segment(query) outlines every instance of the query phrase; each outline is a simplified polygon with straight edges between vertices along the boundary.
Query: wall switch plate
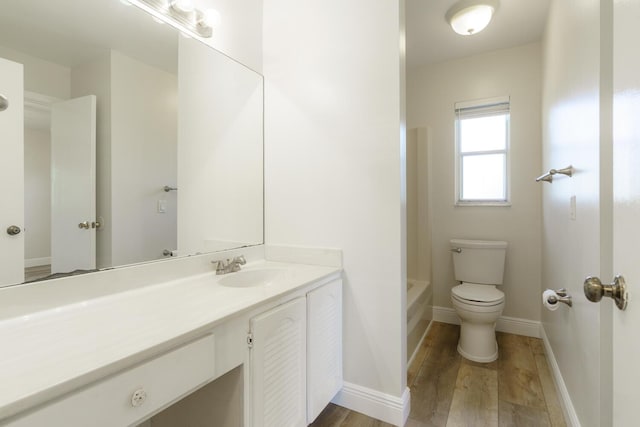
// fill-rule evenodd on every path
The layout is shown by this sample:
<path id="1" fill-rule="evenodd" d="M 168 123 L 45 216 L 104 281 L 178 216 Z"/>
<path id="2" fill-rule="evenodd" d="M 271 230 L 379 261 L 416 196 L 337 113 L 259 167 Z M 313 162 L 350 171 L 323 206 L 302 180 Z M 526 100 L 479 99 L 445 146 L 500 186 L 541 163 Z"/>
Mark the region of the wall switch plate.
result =
<path id="1" fill-rule="evenodd" d="M 158 200 L 157 205 L 157 212 L 160 213 L 166 213 L 167 207 L 167 201 L 165 200 Z"/>
<path id="2" fill-rule="evenodd" d="M 574 195 L 570 197 L 570 202 L 569 219 L 575 221 L 576 219 L 576 196 Z"/>

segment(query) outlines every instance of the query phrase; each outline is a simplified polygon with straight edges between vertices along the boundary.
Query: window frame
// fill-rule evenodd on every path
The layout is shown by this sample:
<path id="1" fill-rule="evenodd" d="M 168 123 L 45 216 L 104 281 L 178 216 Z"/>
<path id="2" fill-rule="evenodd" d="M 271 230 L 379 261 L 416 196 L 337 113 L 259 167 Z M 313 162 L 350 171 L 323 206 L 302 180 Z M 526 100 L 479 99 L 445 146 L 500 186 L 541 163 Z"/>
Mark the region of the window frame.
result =
<path id="1" fill-rule="evenodd" d="M 455 206 L 511 206 L 511 197 L 510 193 L 511 183 L 510 153 L 511 153 L 510 141 L 511 119 L 511 105 L 509 96 L 503 96 L 501 97 L 489 98 L 471 101 L 458 102 L 454 104 L 455 126 Z M 503 172 L 505 180 L 504 199 L 462 199 L 463 189 L 463 161 L 464 157 L 480 156 L 491 154 L 504 154 Z M 497 150 L 476 151 L 463 153 L 461 150 L 461 141 L 460 122 L 462 118 L 469 118 L 475 115 L 488 117 L 493 115 L 497 115 L 506 113 L 505 148 Z"/>

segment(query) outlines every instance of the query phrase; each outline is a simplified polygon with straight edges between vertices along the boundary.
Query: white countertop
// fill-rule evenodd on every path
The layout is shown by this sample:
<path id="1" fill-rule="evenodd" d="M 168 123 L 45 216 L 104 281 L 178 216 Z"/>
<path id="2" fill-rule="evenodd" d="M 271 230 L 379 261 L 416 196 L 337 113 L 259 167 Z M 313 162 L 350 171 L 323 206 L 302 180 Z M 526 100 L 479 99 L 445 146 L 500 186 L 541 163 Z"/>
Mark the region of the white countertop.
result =
<path id="1" fill-rule="evenodd" d="M 266 268 L 283 270 L 272 283 L 255 287 L 233 288 L 219 285 L 218 280 L 229 275 L 216 276 L 214 271 L 65 305 L 0 321 L 0 420 L 40 404 L 167 350 L 191 338 L 197 333 L 203 333 L 233 316 L 285 295 L 313 282 L 340 277 L 340 269 L 332 267 L 260 261 L 247 264 L 243 271 Z"/>

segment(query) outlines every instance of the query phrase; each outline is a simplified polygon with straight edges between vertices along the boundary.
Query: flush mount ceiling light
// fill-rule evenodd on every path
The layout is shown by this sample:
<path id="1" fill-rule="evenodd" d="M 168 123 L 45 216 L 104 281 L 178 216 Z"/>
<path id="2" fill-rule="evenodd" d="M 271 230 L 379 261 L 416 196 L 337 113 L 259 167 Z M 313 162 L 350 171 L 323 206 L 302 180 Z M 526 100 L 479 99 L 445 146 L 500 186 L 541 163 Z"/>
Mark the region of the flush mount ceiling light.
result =
<path id="1" fill-rule="evenodd" d="M 465 36 L 475 34 L 483 30 L 490 22 L 498 6 L 498 0 L 462 0 L 452 6 L 446 13 L 445 18 L 455 32 Z"/>

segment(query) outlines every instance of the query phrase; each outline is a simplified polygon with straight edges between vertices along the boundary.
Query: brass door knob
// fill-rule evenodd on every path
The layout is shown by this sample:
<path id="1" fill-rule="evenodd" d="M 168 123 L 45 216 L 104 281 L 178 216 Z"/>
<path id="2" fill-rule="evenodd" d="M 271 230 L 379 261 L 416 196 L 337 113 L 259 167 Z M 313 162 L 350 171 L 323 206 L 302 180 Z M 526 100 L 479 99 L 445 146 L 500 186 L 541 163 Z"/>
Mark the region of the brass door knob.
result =
<path id="1" fill-rule="evenodd" d="M 81 229 L 89 229 L 90 227 L 90 223 L 88 221 L 84 221 L 80 223 L 79 222 L 78 227 Z"/>
<path id="2" fill-rule="evenodd" d="M 13 236 L 20 234 L 21 230 L 21 228 L 15 225 L 12 225 L 8 227 L 6 231 L 8 235 Z"/>
<path id="3" fill-rule="evenodd" d="M 597 277 L 587 277 L 584 282 L 583 287 L 584 293 L 587 299 L 592 302 L 599 302 L 604 297 L 609 297 L 613 299 L 620 310 L 625 310 L 627 305 L 628 297 L 626 289 L 626 284 L 623 276 L 617 275 L 612 284 L 602 284 L 601 280 Z"/>

